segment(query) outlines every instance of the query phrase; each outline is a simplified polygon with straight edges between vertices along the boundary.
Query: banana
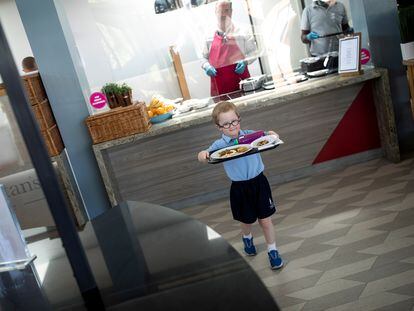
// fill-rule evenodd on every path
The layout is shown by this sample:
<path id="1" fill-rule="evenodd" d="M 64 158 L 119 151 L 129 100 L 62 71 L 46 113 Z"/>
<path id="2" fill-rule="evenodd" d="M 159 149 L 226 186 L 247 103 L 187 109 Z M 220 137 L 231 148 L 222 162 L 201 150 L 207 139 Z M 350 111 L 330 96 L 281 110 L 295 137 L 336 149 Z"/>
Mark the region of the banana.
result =
<path id="1" fill-rule="evenodd" d="M 163 102 L 158 99 L 159 98 L 153 97 L 151 100 L 149 107 L 152 108 L 158 108 L 163 106 Z"/>

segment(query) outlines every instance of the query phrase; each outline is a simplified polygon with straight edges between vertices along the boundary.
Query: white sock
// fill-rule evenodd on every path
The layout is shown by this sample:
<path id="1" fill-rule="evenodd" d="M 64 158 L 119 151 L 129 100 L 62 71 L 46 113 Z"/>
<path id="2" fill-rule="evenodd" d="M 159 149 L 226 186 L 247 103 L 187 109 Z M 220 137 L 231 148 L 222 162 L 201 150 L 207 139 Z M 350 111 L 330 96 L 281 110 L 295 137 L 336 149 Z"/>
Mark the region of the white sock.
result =
<path id="1" fill-rule="evenodd" d="M 252 238 L 252 234 L 250 232 L 249 235 L 244 235 L 243 233 L 243 238 L 253 239 Z"/>
<path id="2" fill-rule="evenodd" d="M 268 253 L 269 252 L 273 250 L 277 250 L 276 245 L 276 243 L 272 243 L 274 244 L 269 244 L 267 245 L 268 249 Z"/>

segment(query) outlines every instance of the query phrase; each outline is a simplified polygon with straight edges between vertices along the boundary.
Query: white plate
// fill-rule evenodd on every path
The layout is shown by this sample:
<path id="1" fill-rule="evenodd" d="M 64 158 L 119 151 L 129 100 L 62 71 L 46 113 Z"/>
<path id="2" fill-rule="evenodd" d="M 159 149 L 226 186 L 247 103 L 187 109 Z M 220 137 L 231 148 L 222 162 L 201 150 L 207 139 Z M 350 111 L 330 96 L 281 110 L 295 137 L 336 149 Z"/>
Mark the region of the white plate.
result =
<path id="1" fill-rule="evenodd" d="M 226 159 L 234 157 L 245 153 L 251 150 L 252 148 L 253 147 L 249 144 L 238 144 L 240 145 L 236 145 L 223 148 L 216 151 L 210 155 L 210 158 L 214 160 Z M 239 148 L 241 147 L 246 148 L 246 150 L 242 152 L 235 152 L 232 154 L 230 154 L 225 156 L 221 156 L 219 155 L 228 150 L 230 150 Z"/>
<path id="2" fill-rule="evenodd" d="M 273 135 L 265 135 L 267 136 L 263 136 L 255 140 L 251 143 L 251 146 L 258 149 L 259 150 L 265 149 L 273 146 L 279 144 L 283 143 L 277 136 Z M 263 142 L 265 144 L 261 145 L 259 144 Z"/>

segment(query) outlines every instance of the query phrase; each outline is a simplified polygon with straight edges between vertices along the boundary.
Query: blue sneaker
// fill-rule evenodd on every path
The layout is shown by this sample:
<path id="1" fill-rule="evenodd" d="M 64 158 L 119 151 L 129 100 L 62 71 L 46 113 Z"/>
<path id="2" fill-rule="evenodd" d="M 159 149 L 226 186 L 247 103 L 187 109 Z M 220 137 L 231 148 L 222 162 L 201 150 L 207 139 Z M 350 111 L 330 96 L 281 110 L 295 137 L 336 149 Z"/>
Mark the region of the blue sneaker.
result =
<path id="1" fill-rule="evenodd" d="M 247 238 L 242 238 L 243 242 L 245 247 L 244 248 L 245 253 L 249 256 L 253 256 L 257 254 L 256 249 L 253 242 L 253 236 L 251 239 Z"/>
<path id="2" fill-rule="evenodd" d="M 271 267 L 273 270 L 281 268 L 284 264 L 283 260 L 280 256 L 277 250 L 271 250 L 268 254 L 269 259 Z"/>

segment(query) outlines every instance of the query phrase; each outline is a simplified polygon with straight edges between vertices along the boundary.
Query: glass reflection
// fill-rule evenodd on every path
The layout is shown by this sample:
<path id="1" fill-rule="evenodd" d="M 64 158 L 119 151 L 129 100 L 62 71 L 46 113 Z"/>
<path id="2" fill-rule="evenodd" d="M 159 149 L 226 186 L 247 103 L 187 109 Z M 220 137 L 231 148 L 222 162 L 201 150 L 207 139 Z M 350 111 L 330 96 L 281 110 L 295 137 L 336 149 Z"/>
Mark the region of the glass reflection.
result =
<path id="1" fill-rule="evenodd" d="M 299 60 L 306 55 L 306 49 L 294 34 L 299 34 L 299 17 L 300 8 L 296 1 L 286 0 L 282 0 L 268 8 L 264 5 L 263 9 L 268 13 L 261 16 L 262 21 L 259 28 L 263 30 L 263 39 L 270 71 L 275 79 L 292 72 L 298 68 Z"/>
<path id="2" fill-rule="evenodd" d="M 239 90 L 242 81 L 251 77 L 248 66 L 256 60 L 256 54 L 257 50 L 254 36 L 250 32 L 243 29 L 232 20 L 233 12 L 232 2 L 220 0 L 216 3 L 215 8 L 216 23 L 217 25 L 213 35 L 208 37 L 204 43 L 203 54 L 204 61 L 202 67 L 206 75 L 210 77 L 210 96 L 216 96 L 232 92 Z"/>
<path id="3" fill-rule="evenodd" d="M 203 4 L 207 4 L 218 0 L 155 0 L 154 5 L 154 9 L 156 14 L 166 13 L 166 12 L 174 10 L 181 8 L 192 8 L 197 7 Z"/>
<path id="4" fill-rule="evenodd" d="M 126 83 L 133 89 L 133 100 L 143 101 L 148 104 L 153 96 L 160 96 L 172 100 L 184 97 L 180 87 L 180 81 L 170 54 L 171 46 L 178 54 L 183 70 L 183 78 L 189 90 L 189 96 L 193 99 L 205 99 L 211 97 L 211 76 L 206 73 L 205 66 L 206 46 L 209 47 L 208 41 L 217 30 L 217 19 L 215 10 L 217 1 L 181 1 L 165 0 L 163 5 L 168 7 L 168 14 L 157 14 L 154 9 L 156 2 L 138 2 L 134 0 L 125 0 L 121 2 L 113 0 L 91 0 L 81 5 L 79 0 L 75 4 L 65 0 L 63 6 L 74 35 L 75 42 L 85 67 L 85 72 L 92 92 L 99 91 L 107 82 Z M 234 61 L 235 66 L 242 59 L 247 62 L 246 67 L 251 77 L 258 77 L 264 74 L 267 80 L 286 82 L 289 76 L 301 70 L 301 60 L 309 56 L 307 45 L 302 43 L 300 22 L 303 6 L 313 1 L 289 0 L 232 0 L 231 22 L 247 32 L 253 40 L 255 51 L 254 55 L 245 55 Z M 224 90 L 224 93 L 237 92 L 233 90 Z M 343 1 L 348 10 L 348 0 Z"/>
<path id="5" fill-rule="evenodd" d="M 177 9 L 176 1 L 168 0 L 155 0 L 154 5 L 155 13 L 157 14 L 164 13 Z"/>
<path id="6" fill-rule="evenodd" d="M 30 307 L 31 310 L 52 310 L 50 303 L 44 292 L 44 291 L 40 284 L 34 265 L 31 264 L 22 270 L 17 270 L 0 273 L 0 310 L 26 310 Z"/>

